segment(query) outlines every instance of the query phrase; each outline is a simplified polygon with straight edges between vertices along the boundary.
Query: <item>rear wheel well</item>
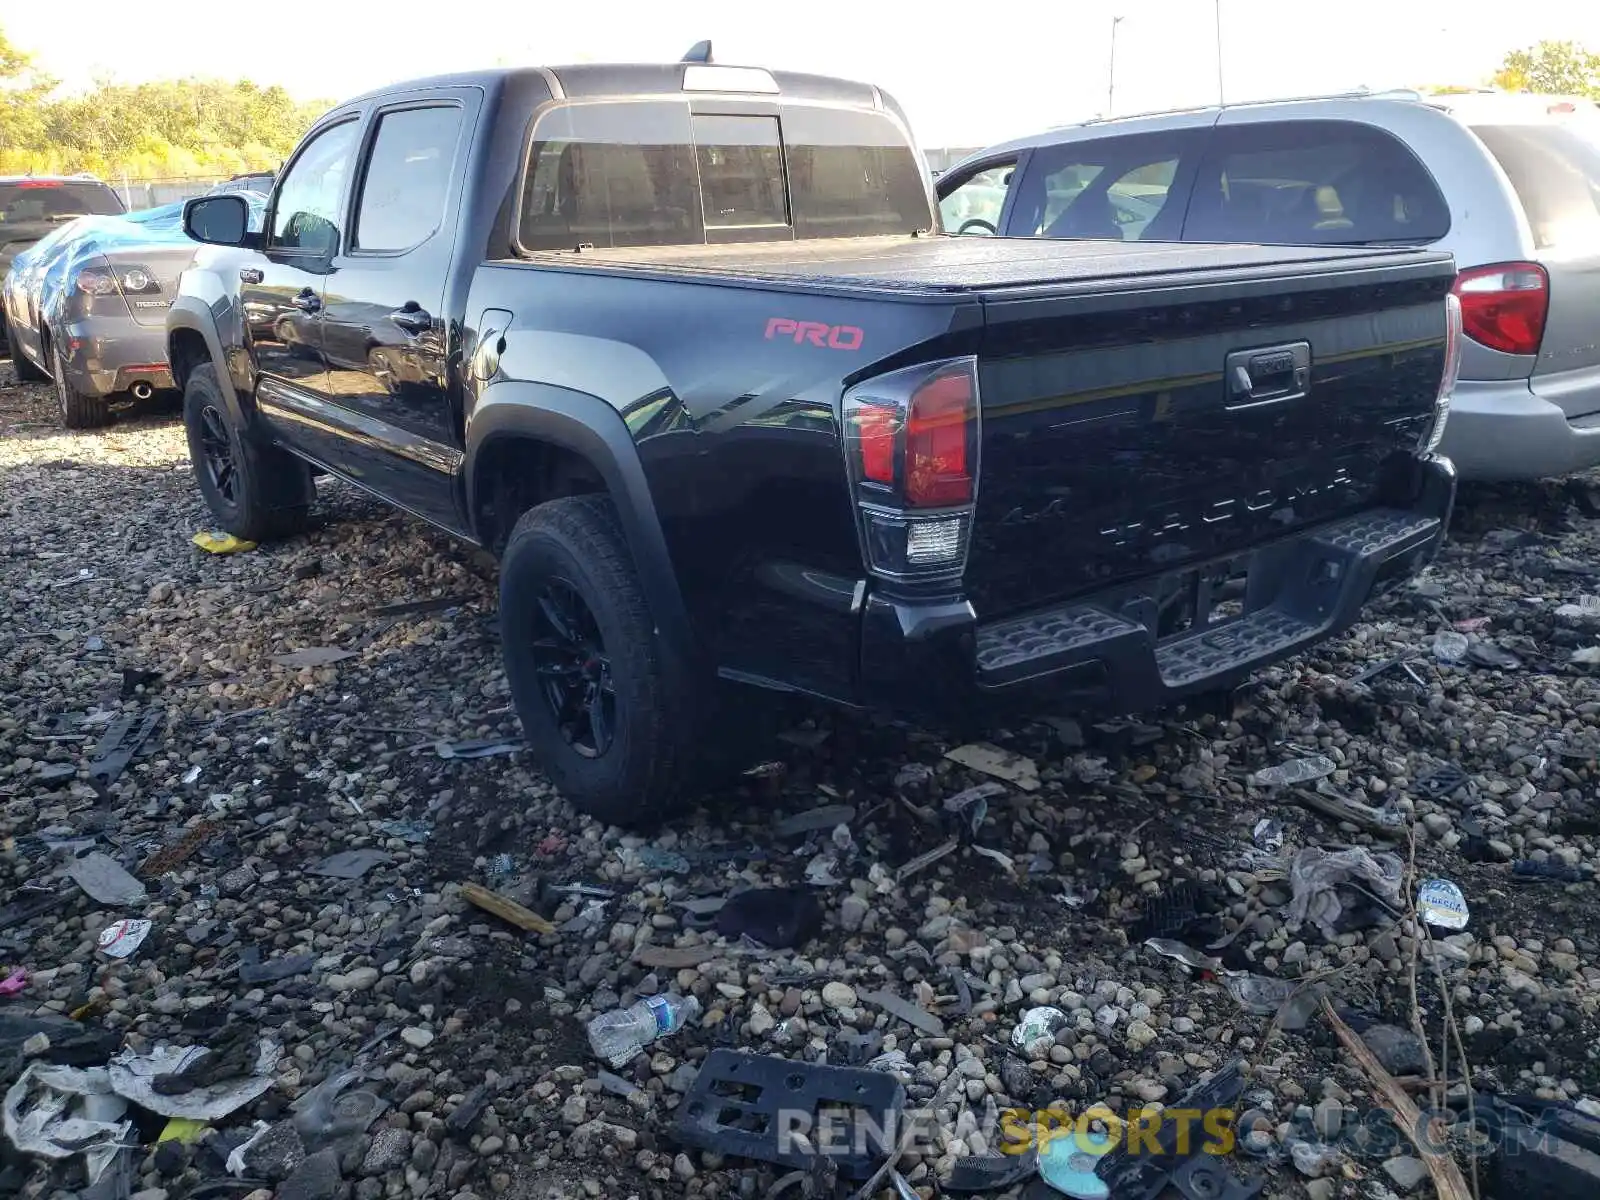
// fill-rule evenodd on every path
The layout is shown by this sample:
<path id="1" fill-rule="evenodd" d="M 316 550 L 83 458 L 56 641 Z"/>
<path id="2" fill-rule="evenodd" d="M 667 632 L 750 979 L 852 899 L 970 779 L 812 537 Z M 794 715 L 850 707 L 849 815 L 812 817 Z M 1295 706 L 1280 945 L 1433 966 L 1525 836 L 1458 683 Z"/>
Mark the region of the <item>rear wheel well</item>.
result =
<path id="1" fill-rule="evenodd" d="M 561 497 L 608 492 L 601 470 L 585 456 L 557 444 L 525 437 L 503 437 L 490 442 L 479 451 L 473 478 L 472 514 L 479 541 L 497 555 L 501 554 L 520 515 L 541 503 Z"/>
<path id="2" fill-rule="evenodd" d="M 203 336 L 199 332 L 188 329 L 176 329 L 169 335 L 168 350 L 169 365 L 175 386 L 180 391 L 184 389 L 188 377 L 195 367 L 210 362 L 210 355 Z"/>

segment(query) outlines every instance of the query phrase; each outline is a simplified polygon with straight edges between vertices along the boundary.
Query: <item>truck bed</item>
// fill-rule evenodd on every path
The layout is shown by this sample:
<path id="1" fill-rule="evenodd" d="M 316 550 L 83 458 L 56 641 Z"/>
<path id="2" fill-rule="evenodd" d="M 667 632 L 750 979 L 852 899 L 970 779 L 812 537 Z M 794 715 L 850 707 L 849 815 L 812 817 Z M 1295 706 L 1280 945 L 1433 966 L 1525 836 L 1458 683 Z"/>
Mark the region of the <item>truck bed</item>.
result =
<path id="1" fill-rule="evenodd" d="M 625 268 L 672 275 L 715 275 L 738 281 L 785 285 L 861 288 L 942 295 L 1044 286 L 1067 292 L 1083 289 L 1106 290 L 1196 275 L 1253 279 L 1340 273 L 1374 266 L 1433 265 L 1449 257 L 1440 253 L 1399 248 L 1314 247 L 1088 241 L 941 236 L 895 237 L 745 244 L 586 249 L 580 252 L 545 252 L 528 256 L 528 261 L 582 268 Z"/>

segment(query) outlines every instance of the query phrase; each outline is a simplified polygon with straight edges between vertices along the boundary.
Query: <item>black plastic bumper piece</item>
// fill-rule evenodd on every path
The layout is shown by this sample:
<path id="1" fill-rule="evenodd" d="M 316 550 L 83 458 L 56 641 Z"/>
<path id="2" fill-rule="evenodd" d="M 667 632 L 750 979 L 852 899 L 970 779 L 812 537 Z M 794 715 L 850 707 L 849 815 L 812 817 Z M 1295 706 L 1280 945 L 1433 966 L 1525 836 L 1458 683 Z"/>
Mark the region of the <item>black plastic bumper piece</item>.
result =
<path id="1" fill-rule="evenodd" d="M 874 1172 L 895 1145 L 895 1125 L 904 1104 L 904 1087 L 894 1075 L 865 1069 L 826 1066 L 718 1049 L 707 1056 L 679 1109 L 674 1133 L 683 1143 L 706 1150 L 799 1168 L 808 1167 L 819 1154 L 836 1160 L 841 1175 L 861 1179 Z"/>
<path id="2" fill-rule="evenodd" d="M 936 606 L 940 619 L 930 625 L 922 616 L 935 606 L 910 605 L 874 595 L 869 599 L 864 624 L 863 681 L 876 703 L 940 716 L 959 716 L 1038 705 L 1132 712 L 1154 709 L 1196 693 L 1232 686 L 1250 672 L 1350 627 L 1370 599 L 1410 577 L 1433 557 L 1445 534 L 1454 495 L 1454 472 L 1447 460 L 1421 464 L 1414 494 L 1401 506 L 1374 508 L 1250 551 L 1224 563 L 1202 564 L 1062 605 L 987 623 L 951 620 L 966 604 L 947 600 Z M 1235 611 L 1217 619 L 1208 597 L 1199 616 L 1183 631 L 1159 636 L 1149 618 L 1159 599 L 1185 587 L 1209 587 L 1193 578 L 1219 572 L 1244 578 Z"/>

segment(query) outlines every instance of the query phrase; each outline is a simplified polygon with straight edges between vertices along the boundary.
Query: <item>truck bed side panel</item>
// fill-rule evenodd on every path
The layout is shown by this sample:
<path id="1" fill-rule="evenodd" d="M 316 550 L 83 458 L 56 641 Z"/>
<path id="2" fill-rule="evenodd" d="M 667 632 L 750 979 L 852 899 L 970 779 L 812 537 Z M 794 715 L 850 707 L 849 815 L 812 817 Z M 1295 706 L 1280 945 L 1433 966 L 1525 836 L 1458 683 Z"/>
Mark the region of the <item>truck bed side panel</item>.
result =
<path id="1" fill-rule="evenodd" d="M 837 404 L 847 380 L 905 354 L 974 353 L 981 319 L 976 301 L 917 303 L 773 292 L 720 281 L 655 279 L 529 264 L 499 264 L 480 269 L 469 303 L 467 321 L 475 327 L 486 308 L 512 312 L 500 376 L 543 383 L 604 399 L 626 425 L 637 447 L 695 632 L 717 668 L 756 679 L 783 679 L 804 690 L 848 701 L 855 686 L 858 613 L 853 612 L 862 559 L 837 427 Z"/>

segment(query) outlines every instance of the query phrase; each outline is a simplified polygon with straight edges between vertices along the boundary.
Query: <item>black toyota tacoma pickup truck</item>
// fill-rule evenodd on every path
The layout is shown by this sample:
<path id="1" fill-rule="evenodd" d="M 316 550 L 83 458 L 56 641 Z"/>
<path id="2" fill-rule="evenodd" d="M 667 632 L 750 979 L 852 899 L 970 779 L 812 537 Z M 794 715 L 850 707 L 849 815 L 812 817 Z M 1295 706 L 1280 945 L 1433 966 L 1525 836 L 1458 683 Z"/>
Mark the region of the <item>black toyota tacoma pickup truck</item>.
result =
<path id="1" fill-rule="evenodd" d="M 337 476 L 500 556 L 501 634 L 509 686 L 528 739 L 553 780 L 579 808 L 614 822 L 649 821 L 693 796 L 697 767 L 721 743 L 728 682 L 933 720 L 981 717 L 1013 707 L 1134 711 L 1218 687 L 1349 625 L 1372 594 L 1418 570 L 1443 538 L 1454 495 L 1453 467 L 1435 454 L 1459 339 L 1450 257 L 1412 250 L 1091 243 L 946 236 L 901 109 L 872 85 L 701 62 L 505 70 L 411 82 L 344 103 L 314 126 L 276 179 L 264 231 L 247 234 L 245 202 L 223 194 L 190 201 L 185 223 L 202 248 L 169 313 L 169 348 L 199 487 L 221 526 L 248 540 L 290 536 L 302 525 L 318 474 Z"/>

